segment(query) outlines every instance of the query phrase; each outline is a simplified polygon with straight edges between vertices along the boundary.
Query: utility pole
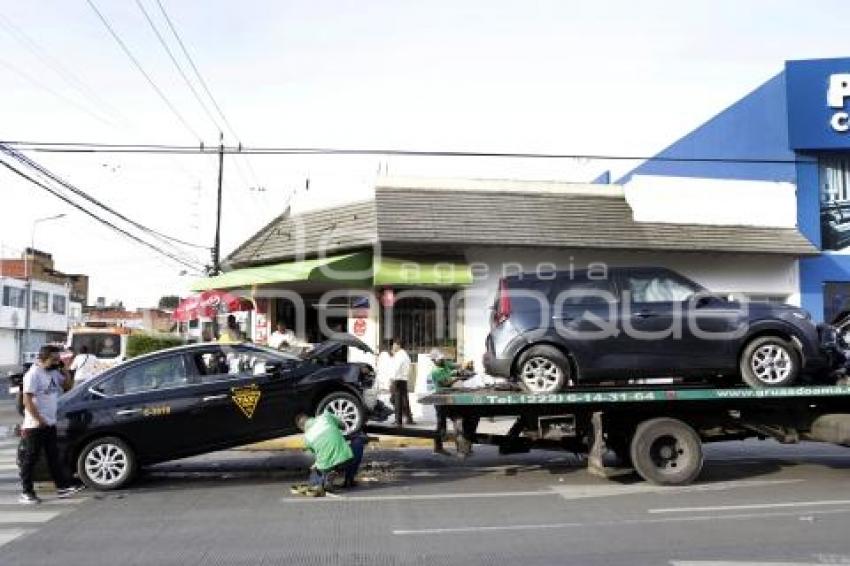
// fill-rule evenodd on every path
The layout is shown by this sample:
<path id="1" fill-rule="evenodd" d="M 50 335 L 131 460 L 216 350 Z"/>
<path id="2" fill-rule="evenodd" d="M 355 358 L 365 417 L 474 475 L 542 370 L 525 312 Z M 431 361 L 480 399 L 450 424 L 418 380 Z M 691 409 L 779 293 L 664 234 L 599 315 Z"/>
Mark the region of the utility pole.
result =
<path id="1" fill-rule="evenodd" d="M 222 193 L 223 171 L 224 148 L 223 141 L 223 133 L 220 131 L 219 158 L 218 187 L 217 190 L 217 215 L 216 222 L 215 239 L 213 251 L 213 275 L 218 275 L 220 272 L 220 238 L 222 210 Z"/>

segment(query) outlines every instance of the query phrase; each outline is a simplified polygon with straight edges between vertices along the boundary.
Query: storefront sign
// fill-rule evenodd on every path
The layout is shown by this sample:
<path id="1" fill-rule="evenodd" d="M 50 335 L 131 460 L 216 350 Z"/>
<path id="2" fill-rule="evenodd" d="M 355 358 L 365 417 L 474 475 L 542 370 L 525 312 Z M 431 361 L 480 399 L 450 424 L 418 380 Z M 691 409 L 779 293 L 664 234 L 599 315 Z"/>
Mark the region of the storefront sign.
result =
<path id="1" fill-rule="evenodd" d="M 845 102 L 850 96 L 850 74 L 845 73 L 835 74 L 830 76 L 829 87 L 827 95 L 828 105 L 833 109 L 838 109 L 832 116 L 830 122 L 831 128 L 837 132 L 847 132 L 850 127 L 848 111 L 844 111 L 845 106 Z"/>
<path id="2" fill-rule="evenodd" d="M 266 314 L 257 313 L 255 320 L 254 342 L 261 344 L 266 344 L 268 339 L 268 322 Z"/>
<path id="3" fill-rule="evenodd" d="M 850 58 L 816 60 L 790 61 L 786 64 L 785 76 L 787 93 L 788 133 L 790 148 L 797 150 L 823 150 L 850 149 Z"/>

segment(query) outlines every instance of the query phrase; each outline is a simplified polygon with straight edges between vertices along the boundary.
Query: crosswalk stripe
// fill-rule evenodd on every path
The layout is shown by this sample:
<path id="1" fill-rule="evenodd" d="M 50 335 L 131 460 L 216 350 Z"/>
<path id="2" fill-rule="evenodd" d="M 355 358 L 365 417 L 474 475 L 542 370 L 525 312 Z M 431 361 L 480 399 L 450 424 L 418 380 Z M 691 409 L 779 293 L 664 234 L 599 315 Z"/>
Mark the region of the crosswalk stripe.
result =
<path id="1" fill-rule="evenodd" d="M 39 511 L 31 510 L 10 511 L 0 510 L 0 525 L 7 524 L 22 524 L 41 523 L 46 522 L 60 515 L 61 511 Z"/>
<path id="2" fill-rule="evenodd" d="M 21 487 L 19 482 L 0 482 L 0 492 L 16 491 L 20 491 Z"/>
<path id="3" fill-rule="evenodd" d="M 0 547 L 32 531 L 23 529 L 0 529 Z"/>
<path id="4" fill-rule="evenodd" d="M 18 446 L 19 442 L 19 438 L 12 438 L 8 439 L 4 439 L 0 440 L 0 448 L 13 448 Z"/>
<path id="5" fill-rule="evenodd" d="M 0 472 L 8 472 L 17 471 L 18 467 L 16 463 L 0 463 Z"/>
<path id="6" fill-rule="evenodd" d="M 17 447 L 9 447 L 7 448 L 0 448 L 0 459 L 4 459 L 8 457 L 15 458 L 17 453 Z"/>
<path id="7" fill-rule="evenodd" d="M 63 506 L 68 505 L 76 505 L 81 503 L 87 499 L 83 498 L 68 498 L 62 499 L 51 497 L 52 498 L 43 499 L 41 505 L 48 505 L 52 506 L 57 505 Z M 18 502 L 18 494 L 12 495 L 0 493 L 0 518 L 2 518 L 3 514 L 2 506 L 6 505 L 13 506 L 20 508 L 20 504 Z"/>

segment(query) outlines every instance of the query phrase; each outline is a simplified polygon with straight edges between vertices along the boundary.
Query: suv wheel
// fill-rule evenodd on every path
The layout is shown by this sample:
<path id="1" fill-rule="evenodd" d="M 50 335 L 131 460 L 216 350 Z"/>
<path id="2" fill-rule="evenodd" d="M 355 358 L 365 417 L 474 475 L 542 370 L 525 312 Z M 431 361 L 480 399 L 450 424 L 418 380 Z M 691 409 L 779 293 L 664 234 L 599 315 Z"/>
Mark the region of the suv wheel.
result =
<path id="1" fill-rule="evenodd" d="M 567 383 L 571 382 L 571 374 L 569 360 L 560 350 L 551 346 L 540 345 L 531 348 L 522 355 L 518 365 L 519 379 L 531 393 L 550 393 L 560 391 Z"/>
<path id="2" fill-rule="evenodd" d="M 773 336 L 764 336 L 751 341 L 745 348 L 741 358 L 740 367 L 742 378 L 745 383 L 754 388 L 771 387 L 783 387 L 792 385 L 796 380 L 800 372 L 800 361 L 799 356 L 791 343 L 781 338 Z"/>
<path id="3" fill-rule="evenodd" d="M 344 427 L 343 432 L 346 436 L 360 431 L 365 423 L 365 411 L 361 402 L 353 395 L 346 392 L 338 391 L 329 394 L 321 400 L 317 406 L 316 415 L 318 416 L 328 410 L 341 421 Z"/>

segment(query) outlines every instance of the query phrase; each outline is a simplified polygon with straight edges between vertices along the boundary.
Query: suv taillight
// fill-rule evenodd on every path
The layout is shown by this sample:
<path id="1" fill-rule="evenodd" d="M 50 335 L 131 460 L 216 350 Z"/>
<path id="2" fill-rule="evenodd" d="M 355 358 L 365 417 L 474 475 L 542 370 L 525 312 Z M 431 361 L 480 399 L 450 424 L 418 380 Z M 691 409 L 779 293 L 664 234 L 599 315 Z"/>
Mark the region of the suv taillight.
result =
<path id="1" fill-rule="evenodd" d="M 503 278 L 499 280 L 499 294 L 497 303 L 497 307 L 494 314 L 494 323 L 497 325 L 501 324 L 510 318 L 511 314 L 511 301 L 506 280 Z"/>

